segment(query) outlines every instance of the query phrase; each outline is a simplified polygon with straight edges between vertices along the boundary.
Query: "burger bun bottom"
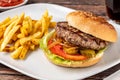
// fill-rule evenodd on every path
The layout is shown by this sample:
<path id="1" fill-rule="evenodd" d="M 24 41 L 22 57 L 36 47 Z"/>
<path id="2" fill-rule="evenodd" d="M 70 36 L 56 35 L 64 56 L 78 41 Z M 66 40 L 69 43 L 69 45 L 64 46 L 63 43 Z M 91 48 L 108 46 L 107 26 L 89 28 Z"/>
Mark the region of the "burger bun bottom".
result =
<path id="1" fill-rule="evenodd" d="M 86 60 L 80 61 L 73 61 L 71 60 L 69 64 L 63 62 L 59 62 L 58 64 L 57 60 L 54 60 L 56 59 L 49 57 L 51 56 L 47 54 L 49 53 L 45 53 L 46 56 L 49 61 L 56 65 L 66 67 L 71 67 L 75 68 L 80 67 L 86 67 L 91 66 L 99 62 L 103 55 L 103 52 L 98 54 L 94 57 Z"/>

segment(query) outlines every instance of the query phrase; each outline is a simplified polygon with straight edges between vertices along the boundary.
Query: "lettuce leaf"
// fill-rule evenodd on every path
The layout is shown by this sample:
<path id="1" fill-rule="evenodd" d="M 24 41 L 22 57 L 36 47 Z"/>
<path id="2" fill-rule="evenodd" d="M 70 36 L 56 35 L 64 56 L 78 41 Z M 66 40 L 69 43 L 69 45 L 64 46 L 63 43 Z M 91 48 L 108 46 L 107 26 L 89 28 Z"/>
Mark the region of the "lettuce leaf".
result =
<path id="1" fill-rule="evenodd" d="M 50 38 L 53 34 L 55 31 L 54 29 L 53 31 L 52 31 L 48 34 L 43 37 L 40 41 L 40 47 L 46 54 L 51 60 L 53 60 L 54 63 L 61 64 L 61 63 L 64 64 L 69 64 L 67 65 L 71 64 L 70 60 L 66 60 L 54 54 L 48 49 L 47 44 Z"/>
<path id="2" fill-rule="evenodd" d="M 41 49 L 45 49 L 48 50 L 47 45 L 48 41 L 52 35 L 55 31 L 54 29 L 53 31 L 52 31 L 48 34 L 43 37 L 40 41 L 40 47 Z"/>

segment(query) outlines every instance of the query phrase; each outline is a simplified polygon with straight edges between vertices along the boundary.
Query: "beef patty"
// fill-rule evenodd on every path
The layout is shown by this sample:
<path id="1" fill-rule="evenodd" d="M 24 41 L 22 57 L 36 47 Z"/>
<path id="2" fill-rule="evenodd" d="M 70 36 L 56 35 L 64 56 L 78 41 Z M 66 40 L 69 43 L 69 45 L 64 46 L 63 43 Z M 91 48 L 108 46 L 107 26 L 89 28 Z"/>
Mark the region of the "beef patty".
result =
<path id="1" fill-rule="evenodd" d="M 73 26 L 69 26 L 67 22 L 58 22 L 56 28 L 55 28 L 57 32 L 56 31 L 57 37 L 61 38 L 67 42 L 71 44 L 79 47 L 82 48 L 92 49 L 97 50 L 104 48 L 108 45 L 109 42 L 102 40 L 91 35 L 84 33 L 77 29 L 72 27 Z"/>

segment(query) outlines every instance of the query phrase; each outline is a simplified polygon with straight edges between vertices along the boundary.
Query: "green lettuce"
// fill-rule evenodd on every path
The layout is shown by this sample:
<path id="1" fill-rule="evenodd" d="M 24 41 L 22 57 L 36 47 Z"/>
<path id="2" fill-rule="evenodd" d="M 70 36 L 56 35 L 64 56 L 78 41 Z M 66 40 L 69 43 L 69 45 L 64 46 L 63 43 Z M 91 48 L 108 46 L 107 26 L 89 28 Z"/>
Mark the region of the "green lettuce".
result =
<path id="1" fill-rule="evenodd" d="M 47 44 L 50 38 L 55 31 L 54 29 L 53 31 L 52 31 L 48 34 L 43 37 L 40 41 L 40 47 L 45 53 L 48 57 L 49 59 L 50 57 L 50 61 L 51 60 L 55 63 L 60 64 L 58 63 L 62 64 L 60 63 L 65 64 L 70 64 L 70 60 L 66 60 L 54 54 L 48 49 Z"/>

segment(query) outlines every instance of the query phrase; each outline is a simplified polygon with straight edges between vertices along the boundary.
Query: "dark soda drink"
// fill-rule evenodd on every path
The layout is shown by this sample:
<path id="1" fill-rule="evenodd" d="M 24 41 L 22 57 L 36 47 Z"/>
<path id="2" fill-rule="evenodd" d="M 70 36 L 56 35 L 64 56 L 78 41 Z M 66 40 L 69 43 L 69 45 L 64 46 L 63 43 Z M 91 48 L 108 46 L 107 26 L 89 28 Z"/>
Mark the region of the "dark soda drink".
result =
<path id="1" fill-rule="evenodd" d="M 108 17 L 114 20 L 120 20 L 120 0 L 106 0 L 106 6 Z"/>

